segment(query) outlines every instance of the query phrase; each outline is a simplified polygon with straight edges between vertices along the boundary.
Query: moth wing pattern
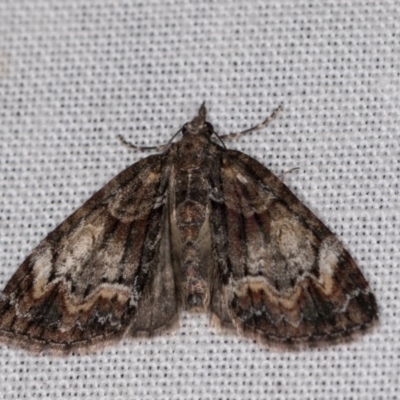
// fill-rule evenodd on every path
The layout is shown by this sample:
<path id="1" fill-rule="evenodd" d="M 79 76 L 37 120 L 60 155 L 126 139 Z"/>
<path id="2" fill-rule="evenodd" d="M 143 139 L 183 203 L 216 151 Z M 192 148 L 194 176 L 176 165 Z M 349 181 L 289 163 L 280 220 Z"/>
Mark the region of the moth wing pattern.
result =
<path id="1" fill-rule="evenodd" d="M 123 171 L 45 238 L 22 264 L 7 285 L 0 297 L 0 337 L 2 341 L 37 352 L 44 350 L 53 353 L 68 353 L 74 350 L 83 351 L 120 339 L 124 336 L 151 336 L 172 328 L 178 319 L 168 237 L 168 222 L 166 200 L 168 172 L 163 155 L 155 155 L 142 160 Z"/>
<path id="2" fill-rule="evenodd" d="M 247 155 L 220 146 L 210 138 L 215 132 L 211 124 L 206 121 L 206 108 L 203 102 L 196 117 L 180 129 L 182 136 L 180 141 L 159 147 L 164 153 L 145 158 L 123 171 L 45 238 L 19 268 L 0 295 L 0 340 L 35 352 L 46 351 L 63 354 L 73 351 L 84 352 L 127 337 L 150 337 L 177 328 L 180 310 L 210 313 L 212 326 L 255 339 L 269 347 L 292 349 L 345 341 L 373 326 L 378 319 L 376 300 L 362 274 L 349 254 L 325 225 L 269 170 Z M 279 107 L 261 124 L 237 134 L 224 135 L 218 138 L 230 138 L 264 128 L 277 114 Z M 140 148 L 121 141 L 136 149 Z"/>
<path id="3" fill-rule="evenodd" d="M 222 330 L 234 330 L 243 335 L 254 339 L 272 348 L 291 349 L 345 341 L 374 325 L 377 318 L 377 304 L 368 284 L 352 258 L 326 226 L 269 170 L 252 158 L 238 151 L 228 150 L 221 153 L 220 181 L 212 183 L 220 193 L 212 202 L 212 228 L 216 269 L 211 304 L 211 324 Z"/>

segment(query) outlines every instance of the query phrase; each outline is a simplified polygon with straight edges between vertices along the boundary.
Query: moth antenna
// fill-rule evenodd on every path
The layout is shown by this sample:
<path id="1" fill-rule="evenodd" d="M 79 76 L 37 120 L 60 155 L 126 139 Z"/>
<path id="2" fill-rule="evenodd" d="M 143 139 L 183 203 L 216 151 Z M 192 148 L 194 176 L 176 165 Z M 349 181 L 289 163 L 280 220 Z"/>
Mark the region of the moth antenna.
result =
<path id="1" fill-rule="evenodd" d="M 279 178 L 282 179 L 287 175 L 288 175 L 294 172 L 295 171 L 299 171 L 300 169 L 299 167 L 295 167 L 289 170 L 285 171 L 283 171 L 279 176 Z"/>
<path id="2" fill-rule="evenodd" d="M 131 149 L 133 149 L 137 151 L 141 151 L 156 150 L 160 152 L 164 152 L 171 144 L 174 138 L 181 132 L 182 128 L 180 128 L 171 138 L 167 143 L 162 145 L 156 146 L 141 146 L 135 145 L 130 142 L 129 142 L 121 135 L 117 136 L 119 140 L 120 140 L 122 144 Z"/>
<path id="3" fill-rule="evenodd" d="M 162 148 L 166 145 L 156 146 L 141 146 L 135 145 L 127 141 L 122 135 L 117 135 L 118 139 L 120 140 L 123 145 L 131 149 L 137 150 L 137 151 L 156 150 L 162 151 Z"/>
<path id="4" fill-rule="evenodd" d="M 266 119 L 257 125 L 254 126 L 250 128 L 240 132 L 232 133 L 220 136 L 219 139 L 228 140 L 230 140 L 238 138 L 243 135 L 251 133 L 256 131 L 261 130 L 268 126 L 277 116 L 282 110 L 283 108 L 283 104 L 281 103 Z"/>
<path id="5" fill-rule="evenodd" d="M 224 142 L 221 138 L 221 136 L 219 136 L 214 130 L 213 133 L 218 139 L 221 143 L 225 149 L 227 148 Z"/>

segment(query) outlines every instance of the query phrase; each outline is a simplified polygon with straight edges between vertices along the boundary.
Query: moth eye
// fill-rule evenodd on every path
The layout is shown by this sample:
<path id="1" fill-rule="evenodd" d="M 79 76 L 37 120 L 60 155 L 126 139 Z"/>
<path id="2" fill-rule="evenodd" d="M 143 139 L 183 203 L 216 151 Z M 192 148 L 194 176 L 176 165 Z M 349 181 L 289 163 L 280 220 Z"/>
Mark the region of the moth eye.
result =
<path id="1" fill-rule="evenodd" d="M 212 135 L 214 133 L 214 129 L 212 124 L 208 122 L 205 122 L 206 130 L 208 134 L 209 132 L 209 135 Z"/>
<path id="2" fill-rule="evenodd" d="M 185 134 L 187 131 L 187 126 L 188 124 L 187 123 L 183 125 L 181 129 L 182 134 Z"/>

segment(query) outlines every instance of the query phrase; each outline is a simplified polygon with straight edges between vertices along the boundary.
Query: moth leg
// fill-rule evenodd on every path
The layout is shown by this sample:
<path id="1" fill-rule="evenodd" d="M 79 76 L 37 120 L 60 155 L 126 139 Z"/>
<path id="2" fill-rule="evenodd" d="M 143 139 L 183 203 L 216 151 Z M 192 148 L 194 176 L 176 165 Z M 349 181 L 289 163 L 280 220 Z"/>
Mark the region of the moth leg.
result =
<path id="1" fill-rule="evenodd" d="M 283 104 L 280 104 L 266 119 L 257 125 L 243 131 L 219 136 L 220 139 L 226 140 L 230 140 L 238 138 L 243 135 L 251 133 L 260 130 L 264 129 L 266 127 L 278 116 L 279 112 L 281 112 L 283 108 Z"/>

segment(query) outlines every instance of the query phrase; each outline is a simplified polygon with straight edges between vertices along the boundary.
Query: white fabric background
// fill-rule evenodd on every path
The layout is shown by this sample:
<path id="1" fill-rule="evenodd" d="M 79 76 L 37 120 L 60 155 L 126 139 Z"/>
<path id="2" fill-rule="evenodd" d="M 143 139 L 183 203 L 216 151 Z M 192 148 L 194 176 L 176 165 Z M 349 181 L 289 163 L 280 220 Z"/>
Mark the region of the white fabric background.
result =
<path id="1" fill-rule="evenodd" d="M 269 129 L 227 144 L 254 157 L 279 174 L 298 166 L 300 170 L 283 176 L 286 183 L 338 236 L 354 256 L 379 301 L 381 323 L 376 331 L 349 345 L 297 353 L 279 353 L 266 350 L 247 340 L 216 335 L 210 330 L 206 316 L 183 314 L 181 330 L 175 335 L 111 346 L 93 355 L 52 358 L 0 346 L 0 399 L 383 399 L 400 399 L 399 233 L 400 119 L 399 111 L 400 89 L 400 6 L 396 0 L 367 2 L 327 1 L 189 1 L 4 1 L 0 5 L 0 290 L 39 241 L 123 168 L 148 155 L 127 150 L 117 139 L 117 133 L 138 144 L 164 144 L 179 127 L 195 115 L 201 102 L 206 99 L 211 121 L 220 134 L 246 128 L 267 116 L 282 101 L 286 109 Z"/>

